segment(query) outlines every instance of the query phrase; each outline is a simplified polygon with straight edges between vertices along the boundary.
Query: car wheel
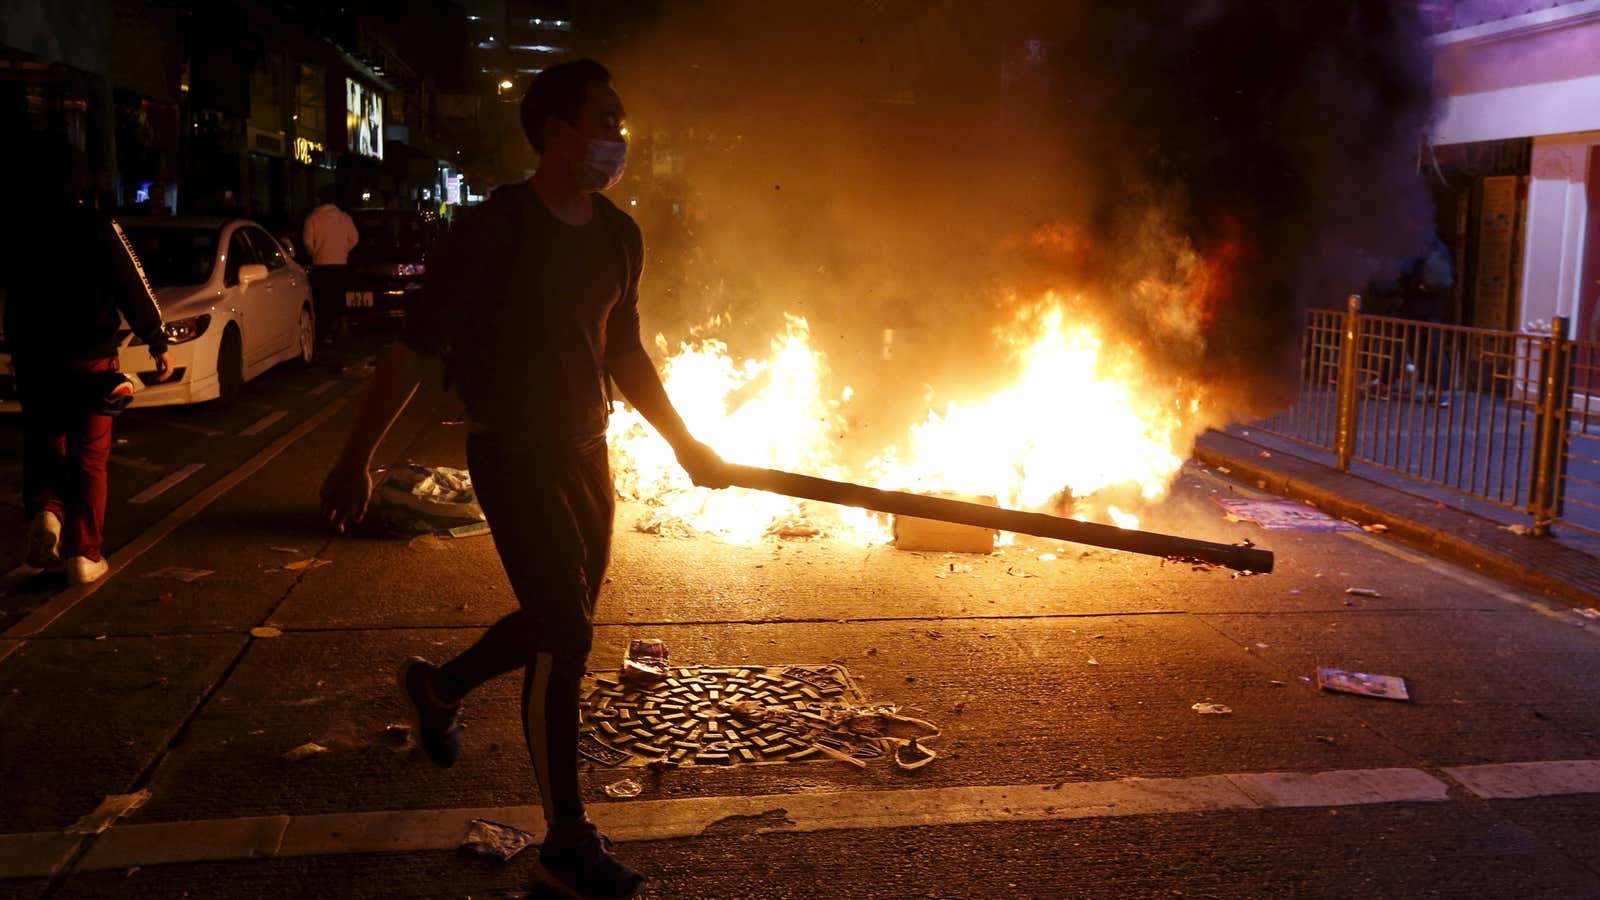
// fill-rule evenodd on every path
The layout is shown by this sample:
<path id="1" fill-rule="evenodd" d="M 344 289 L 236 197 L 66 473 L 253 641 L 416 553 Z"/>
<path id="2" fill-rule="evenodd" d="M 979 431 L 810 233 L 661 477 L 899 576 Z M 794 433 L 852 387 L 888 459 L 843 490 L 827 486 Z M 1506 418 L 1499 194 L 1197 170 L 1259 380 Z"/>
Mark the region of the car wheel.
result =
<path id="1" fill-rule="evenodd" d="M 221 337 L 217 366 L 219 395 L 218 402 L 224 405 L 232 404 L 238 400 L 244 385 L 242 349 L 242 340 L 238 329 L 230 323 Z"/>
<path id="2" fill-rule="evenodd" d="M 298 360 L 301 365 L 310 365 L 314 359 L 316 347 L 316 324 L 314 312 L 310 304 L 304 304 L 300 312 L 297 333 L 298 348 L 299 352 Z"/>

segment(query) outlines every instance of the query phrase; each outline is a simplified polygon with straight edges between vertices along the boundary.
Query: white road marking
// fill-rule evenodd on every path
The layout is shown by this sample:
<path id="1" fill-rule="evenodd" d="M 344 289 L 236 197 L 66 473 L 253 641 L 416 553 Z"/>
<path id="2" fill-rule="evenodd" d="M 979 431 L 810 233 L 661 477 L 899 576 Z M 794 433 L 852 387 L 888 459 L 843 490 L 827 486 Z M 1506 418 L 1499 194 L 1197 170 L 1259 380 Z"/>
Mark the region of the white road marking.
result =
<path id="1" fill-rule="evenodd" d="M 339 382 L 336 380 L 327 380 L 309 390 L 308 393 L 311 396 L 318 396 L 332 388 Z"/>
<path id="2" fill-rule="evenodd" d="M 253 436 L 259 434 L 285 418 L 289 413 L 285 410 L 276 410 L 264 416 L 240 432 L 240 436 Z"/>
<path id="3" fill-rule="evenodd" d="M 1418 768 L 1390 768 L 1315 772 L 1271 772 L 1065 783 L 708 797 L 592 804 L 590 817 L 616 841 L 639 841 L 697 837 L 729 817 L 763 817 L 753 828 L 756 833 L 858 830 L 1194 813 L 1210 811 L 1451 802 L 1446 782 Z M 102 835 L 78 867 L 87 871 L 169 863 L 274 857 L 452 850 L 457 847 L 471 819 L 485 818 L 539 833 L 545 821 L 538 805 L 508 807 L 405 810 L 260 817 L 115 826 Z M 1600 759 L 1457 767 L 1445 771 L 1481 799 L 1600 793 Z M 2 843 L 10 837 L 41 845 L 49 835 L 0 836 L 0 878 L 48 874 L 47 863 L 7 859 Z"/>
<path id="4" fill-rule="evenodd" d="M 113 454 L 109 458 L 110 462 L 147 472 L 160 472 L 165 471 L 165 466 L 134 458 Z"/>
<path id="5" fill-rule="evenodd" d="M 192 463 L 164 478 L 129 499 L 129 504 L 143 504 L 152 501 L 206 467 L 204 463 Z"/>
<path id="6" fill-rule="evenodd" d="M 106 575 L 92 583 L 70 587 L 4 631 L 0 636 L 8 639 L 29 638 L 37 636 L 63 615 L 96 591 L 179 527 L 191 520 L 222 496 L 269 463 L 285 450 L 333 416 L 343 405 L 347 398 L 341 397 L 331 402 L 318 412 L 274 440 L 237 468 L 183 503 L 109 558 L 110 567 Z"/>
<path id="7" fill-rule="evenodd" d="M 1578 794 L 1600 793 L 1600 759 L 1493 764 L 1450 768 L 1442 770 L 1477 796 L 1487 799 L 1509 799 Z"/>
<path id="8" fill-rule="evenodd" d="M 208 437 L 214 437 L 221 436 L 224 432 L 214 429 L 186 423 L 180 423 L 172 422 L 165 424 L 169 427 Z"/>
<path id="9" fill-rule="evenodd" d="M 1591 626 L 1573 615 L 1569 609 L 1555 606 L 1542 600 L 1512 591 L 1491 580 L 1439 560 L 1412 552 L 1399 546 L 1392 541 L 1362 532 L 1340 532 L 1344 537 L 1360 542 L 1394 557 L 1426 569 L 1477 591 L 1531 611 L 1542 616 L 1589 633 L 1600 635 L 1600 627 Z"/>

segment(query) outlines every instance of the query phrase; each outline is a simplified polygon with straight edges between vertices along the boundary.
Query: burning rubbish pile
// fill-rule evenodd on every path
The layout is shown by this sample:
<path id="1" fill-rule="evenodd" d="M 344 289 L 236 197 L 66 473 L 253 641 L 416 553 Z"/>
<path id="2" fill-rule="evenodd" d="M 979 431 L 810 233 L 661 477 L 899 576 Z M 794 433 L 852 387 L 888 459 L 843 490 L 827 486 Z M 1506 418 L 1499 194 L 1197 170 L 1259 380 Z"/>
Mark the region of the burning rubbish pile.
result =
<path id="1" fill-rule="evenodd" d="M 627 199 L 654 249 L 643 308 L 650 330 L 686 339 L 661 345 L 669 391 L 695 432 L 731 461 L 848 480 L 887 489 L 993 497 L 999 505 L 1134 527 L 1142 506 L 1161 498 L 1201 430 L 1271 410 L 1291 386 L 1302 311 L 1331 303 L 1422 245 L 1430 215 L 1415 152 L 1433 105 L 1425 32 L 1414 4 L 1369 0 L 1324 5 L 1228 0 L 1191 4 L 844 2 L 758 4 L 714 2 L 662 5 L 660 19 L 618 50 L 614 69 L 626 83 L 635 151 L 653 164 Z M 626 409 L 613 419 L 612 460 L 624 493 L 650 506 L 648 527 L 666 533 L 712 532 L 731 540 L 819 533 L 870 543 L 889 539 L 888 523 L 871 514 L 815 509 L 784 498 L 696 491 L 679 478 L 667 449 Z"/>
<path id="2" fill-rule="evenodd" d="M 807 320 L 791 316 L 767 358 L 736 361 L 722 341 L 706 339 L 684 344 L 664 361 L 663 380 L 690 427 L 732 461 L 859 481 L 890 490 L 987 496 L 1008 507 L 1108 519 L 1123 527 L 1137 527 L 1137 517 L 1121 508 L 1161 498 L 1193 441 L 1202 398 L 1197 387 L 1144 384 L 1132 356 L 1110 353 L 1087 324 L 1068 325 L 1062 301 L 1049 296 L 1019 312 L 1010 329 L 996 335 L 1011 352 L 1012 381 L 982 401 L 948 401 L 910 428 L 903 445 L 890 445 L 854 467 L 845 458 L 863 430 L 849 385 L 830 390 L 827 358 L 811 345 Z M 885 542 L 892 536 L 886 519 L 856 510 L 813 510 L 792 498 L 746 492 L 713 492 L 696 489 L 677 465 L 670 447 L 633 410 L 618 404 L 608 435 L 621 495 L 648 505 L 640 529 L 660 533 L 710 532 L 741 542 L 769 535 L 810 536 L 824 533 L 868 543 Z"/>

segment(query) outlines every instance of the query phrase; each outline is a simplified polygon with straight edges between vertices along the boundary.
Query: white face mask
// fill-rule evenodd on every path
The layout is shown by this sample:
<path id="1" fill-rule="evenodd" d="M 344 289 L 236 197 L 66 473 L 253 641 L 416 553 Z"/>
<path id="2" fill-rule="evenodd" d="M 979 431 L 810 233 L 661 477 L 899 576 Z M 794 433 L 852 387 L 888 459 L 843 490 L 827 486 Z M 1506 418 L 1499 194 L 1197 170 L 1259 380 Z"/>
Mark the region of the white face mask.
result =
<path id="1" fill-rule="evenodd" d="M 605 191 L 616 185 L 620 180 L 626 166 L 627 144 L 621 141 L 596 140 L 587 141 L 585 158 L 580 176 L 585 188 L 592 191 Z"/>

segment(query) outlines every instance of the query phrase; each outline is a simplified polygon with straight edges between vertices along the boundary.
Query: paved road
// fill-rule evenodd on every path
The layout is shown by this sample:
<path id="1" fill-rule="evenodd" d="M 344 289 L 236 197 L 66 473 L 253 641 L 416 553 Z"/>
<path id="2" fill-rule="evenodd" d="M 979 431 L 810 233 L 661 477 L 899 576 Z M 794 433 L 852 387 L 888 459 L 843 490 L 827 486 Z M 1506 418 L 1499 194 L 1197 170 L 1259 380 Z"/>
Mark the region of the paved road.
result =
<path id="1" fill-rule="evenodd" d="M 622 509 L 611 581 L 601 604 L 594 668 L 613 669 L 629 637 L 662 637 L 680 666 L 843 665 L 865 695 L 941 725 L 940 759 L 915 773 L 823 761 L 651 771 L 593 767 L 583 776 L 595 813 L 666 897 L 1491 896 L 1600 896 L 1600 709 L 1592 692 L 1600 629 L 1576 615 L 1363 533 L 1268 532 L 1222 520 L 1212 496 L 1254 491 L 1193 467 L 1148 526 L 1221 541 L 1247 537 L 1278 552 L 1278 574 L 1243 578 L 1112 552 L 1025 545 L 996 556 L 955 558 L 815 540 L 738 546 L 637 533 L 638 509 Z M 0 872 L 0 897 L 520 897 L 533 875 L 529 858 L 493 865 L 450 849 L 476 814 L 538 828 L 511 678 L 488 685 L 467 708 L 468 756 L 450 772 L 433 771 L 390 743 L 384 729 L 404 717 L 391 685 L 393 664 L 406 654 L 445 657 L 512 605 L 489 538 L 450 541 L 328 537 L 312 519 L 315 485 L 349 423 L 347 405 L 189 518 L 28 640 L 0 642 Z M 456 409 L 433 393 L 413 405 L 380 454 L 385 461 L 464 462 Z M 1408 704 L 1321 693 L 1305 680 L 1322 664 L 1405 676 L 1414 695 Z M 107 795 L 148 789 L 146 804 L 98 838 L 61 834 Z M 346 381 L 314 397 L 301 396 L 273 433 L 281 437 L 354 386 Z M 192 584 L 146 576 L 167 565 L 214 570 Z M 629 775 L 645 786 L 639 799 L 609 800 L 602 788 Z M 11 608 L 10 628 L 51 597 L 43 590 Z M 282 754 L 312 740 L 332 752 L 294 763 Z M 1227 717 L 1194 713 L 1198 702 L 1226 703 Z M 1382 597 L 1349 597 L 1350 586 L 1377 588 Z M 208 440 L 234 442 L 242 424 Z M 61 860 L 54 879 L 37 870 Z"/>

